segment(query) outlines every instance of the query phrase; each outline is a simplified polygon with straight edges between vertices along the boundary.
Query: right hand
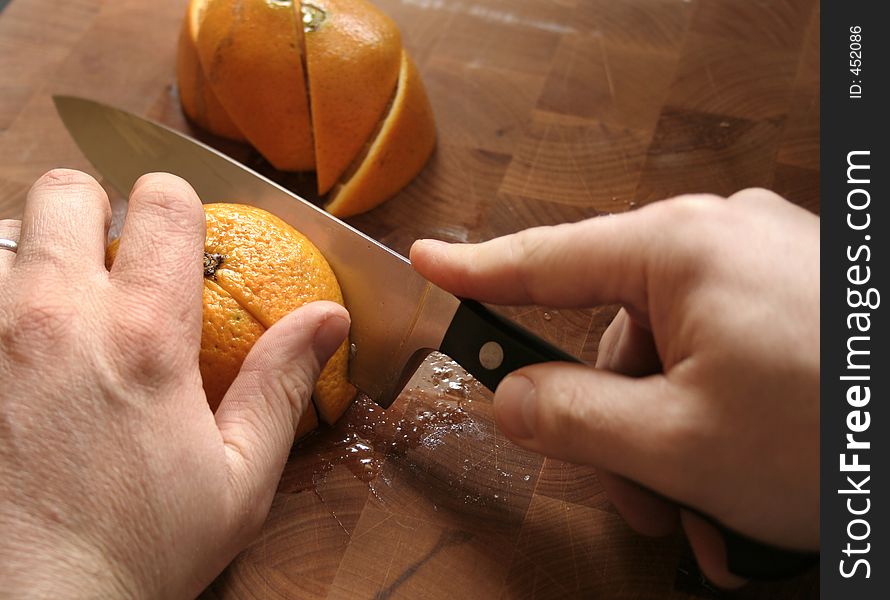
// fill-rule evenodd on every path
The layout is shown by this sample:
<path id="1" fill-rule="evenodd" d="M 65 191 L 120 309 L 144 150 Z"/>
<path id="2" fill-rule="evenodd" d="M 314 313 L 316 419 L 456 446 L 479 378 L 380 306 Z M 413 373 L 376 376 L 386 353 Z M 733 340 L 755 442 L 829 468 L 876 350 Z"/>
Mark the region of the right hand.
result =
<path id="1" fill-rule="evenodd" d="M 745 190 L 726 200 L 704 196 L 689 196 L 657 203 L 633 212 L 552 227 L 534 228 L 477 245 L 419 242 L 412 248 L 411 261 L 420 273 L 456 295 L 499 304 L 535 304 L 558 308 L 620 303 L 623 307 L 602 338 L 595 368 L 555 362 L 523 368 L 506 378 L 495 393 L 495 415 L 500 428 L 517 444 L 550 456 L 598 467 L 604 488 L 630 525 L 649 535 L 668 533 L 679 515 L 704 573 L 719 585 L 732 586 L 742 582 L 727 571 L 722 540 L 710 523 L 665 498 L 705 512 L 727 526 L 760 541 L 792 549 L 818 549 L 819 530 L 819 219 L 765 190 Z"/>

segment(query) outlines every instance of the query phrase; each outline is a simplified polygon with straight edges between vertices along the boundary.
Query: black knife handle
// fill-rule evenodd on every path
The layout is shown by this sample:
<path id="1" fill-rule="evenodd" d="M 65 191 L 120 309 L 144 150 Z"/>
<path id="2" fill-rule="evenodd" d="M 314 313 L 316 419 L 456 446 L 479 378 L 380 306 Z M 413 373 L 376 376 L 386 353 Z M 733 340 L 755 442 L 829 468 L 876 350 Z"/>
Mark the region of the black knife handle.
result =
<path id="1" fill-rule="evenodd" d="M 490 311 L 476 301 L 462 300 L 442 341 L 440 351 L 452 358 L 489 389 L 493 391 L 508 374 L 520 368 L 533 364 L 557 361 L 579 363 L 583 362 L 514 323 Z M 764 580 L 773 580 L 800 574 L 818 561 L 818 554 L 792 551 L 766 545 L 734 532 L 706 515 L 701 515 L 720 530 L 725 543 L 728 567 L 731 572 L 741 577 Z"/>
<path id="2" fill-rule="evenodd" d="M 439 350 L 452 358 L 489 389 L 493 391 L 508 374 L 522 367 L 545 362 L 562 361 L 579 363 L 578 359 L 559 349 L 525 329 L 490 311 L 476 301 L 462 300 L 447 330 Z"/>

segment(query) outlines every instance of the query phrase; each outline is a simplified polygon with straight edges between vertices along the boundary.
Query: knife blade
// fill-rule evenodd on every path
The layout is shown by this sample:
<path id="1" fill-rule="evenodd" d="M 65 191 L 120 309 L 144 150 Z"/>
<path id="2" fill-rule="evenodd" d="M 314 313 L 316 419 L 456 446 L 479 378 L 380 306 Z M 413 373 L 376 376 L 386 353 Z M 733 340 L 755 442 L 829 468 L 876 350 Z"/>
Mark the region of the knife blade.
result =
<path id="1" fill-rule="evenodd" d="M 70 96 L 53 96 L 56 109 L 72 137 L 96 170 L 122 195 L 127 196 L 136 180 L 146 172 L 170 172 L 188 181 L 204 203 L 236 202 L 254 205 L 278 216 L 308 237 L 323 253 L 338 278 L 352 322 L 350 336 L 352 347 L 349 372 L 350 381 L 382 407 L 389 407 L 430 352 L 438 349 L 457 362 L 492 391 L 508 373 L 528 364 L 558 360 L 578 362 L 575 358 L 475 302 L 459 299 L 421 277 L 405 258 L 309 202 L 209 146 L 168 127 L 96 101 Z"/>

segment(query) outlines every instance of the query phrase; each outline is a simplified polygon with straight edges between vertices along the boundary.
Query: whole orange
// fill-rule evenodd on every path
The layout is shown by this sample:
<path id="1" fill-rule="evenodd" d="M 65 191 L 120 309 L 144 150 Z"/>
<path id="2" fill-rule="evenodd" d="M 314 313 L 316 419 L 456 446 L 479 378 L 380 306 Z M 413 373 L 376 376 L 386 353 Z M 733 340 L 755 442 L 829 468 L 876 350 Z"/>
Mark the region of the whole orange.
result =
<path id="1" fill-rule="evenodd" d="M 335 275 L 321 253 L 307 238 L 276 216 L 252 206 L 220 203 L 204 205 L 207 229 L 204 259 L 203 322 L 199 363 L 204 388 L 210 408 L 215 410 L 238 373 L 250 349 L 263 332 L 279 319 L 304 304 L 318 300 L 327 300 L 343 304 L 342 294 Z M 357 390 L 347 381 L 348 339 L 338 349 L 322 371 L 313 393 L 313 402 L 298 426 L 298 436 L 315 428 L 319 418 L 330 424 L 340 417 L 355 396 Z M 108 248 L 107 264 L 113 263 L 119 243 L 114 241 Z"/>
<path id="2" fill-rule="evenodd" d="M 292 171 L 316 170 L 319 194 L 328 194 L 326 209 L 339 216 L 350 216 L 373 208 L 402 189 L 419 173 L 434 149 L 436 136 L 432 111 L 418 70 L 402 47 L 400 32 L 392 20 L 366 0 L 190 0 L 180 37 L 177 70 L 181 102 L 185 113 L 198 125 L 224 137 L 248 140 L 276 169 Z"/>

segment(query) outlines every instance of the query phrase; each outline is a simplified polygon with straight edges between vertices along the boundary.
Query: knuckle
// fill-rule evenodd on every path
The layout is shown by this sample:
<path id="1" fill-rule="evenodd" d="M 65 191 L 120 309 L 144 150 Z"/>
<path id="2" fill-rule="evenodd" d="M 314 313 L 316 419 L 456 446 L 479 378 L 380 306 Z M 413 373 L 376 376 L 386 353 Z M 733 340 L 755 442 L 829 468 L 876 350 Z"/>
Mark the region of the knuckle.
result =
<path id="1" fill-rule="evenodd" d="M 515 258 L 521 261 L 525 261 L 539 257 L 542 252 L 546 250 L 547 246 L 545 242 L 546 232 L 551 230 L 553 227 L 539 227 L 528 229 L 520 232 L 513 237 L 514 248 L 513 249 Z"/>
<path id="2" fill-rule="evenodd" d="M 665 407 L 662 413 L 662 420 L 659 427 L 660 431 L 659 438 L 663 450 L 674 452 L 684 456 L 699 445 L 702 431 L 690 417 L 688 411 L 682 411 Z"/>
<path id="3" fill-rule="evenodd" d="M 534 302 L 539 304 L 540 286 L 535 282 L 548 253 L 549 245 L 546 239 L 546 233 L 552 229 L 551 227 L 539 227 L 520 232 L 511 238 L 510 247 L 511 261 L 516 267 L 516 271 L 522 292 Z"/>
<path id="4" fill-rule="evenodd" d="M 132 195 L 142 208 L 163 215 L 178 217 L 177 222 L 188 224 L 199 218 L 203 223 L 203 212 L 200 203 L 196 201 L 195 194 L 190 185 L 181 178 L 166 173 L 155 173 L 142 176 L 134 186 Z"/>
<path id="5" fill-rule="evenodd" d="M 11 356 L 21 359 L 31 356 L 44 354 L 54 349 L 67 346 L 71 337 L 72 324 L 77 317 L 77 312 L 72 305 L 61 302 L 53 302 L 46 295 L 28 291 L 12 308 L 0 329 L 0 342 L 7 350 Z"/>
<path id="6" fill-rule="evenodd" d="M 556 442 L 567 439 L 577 440 L 586 438 L 586 433 L 578 430 L 589 428 L 585 424 L 591 417 L 588 413 L 589 398 L 586 393 L 577 387 L 560 383 L 549 392 L 559 400 L 543 414 L 536 406 L 535 419 L 539 424 L 546 419 L 551 421 L 550 426 L 542 428 L 543 431 L 548 432 L 557 437 Z"/>
<path id="7" fill-rule="evenodd" d="M 159 322 L 151 311 L 141 311 L 133 310 L 124 317 L 115 320 L 113 335 L 117 352 L 122 359 L 119 364 L 127 380 L 144 381 L 154 381 L 165 376 L 174 370 L 178 358 L 171 342 L 175 337 L 166 334 L 166 327 Z"/>
<path id="8" fill-rule="evenodd" d="M 660 229 L 664 236 L 668 236 L 669 247 L 673 250 L 678 251 L 691 263 L 699 263 L 716 252 L 724 244 L 726 227 L 736 218 L 726 199 L 714 195 L 698 194 L 677 197 L 659 204 L 663 223 L 670 223 L 669 227 Z"/>
<path id="9" fill-rule="evenodd" d="M 715 440 L 709 436 L 713 425 L 698 407 L 708 404 L 694 399 L 698 397 L 698 392 L 690 389 L 677 398 L 670 399 L 670 394 L 664 394 L 663 405 L 660 409 L 661 418 L 658 427 L 658 436 L 653 441 L 656 451 L 666 460 L 665 464 L 682 464 L 691 456 L 702 456 L 714 452 Z"/>
<path id="10" fill-rule="evenodd" d="M 699 221 L 712 215 L 723 206 L 725 199 L 719 196 L 708 194 L 689 194 L 679 196 L 654 205 L 664 211 L 669 219 L 683 223 Z"/>
<path id="11" fill-rule="evenodd" d="M 17 219 L 0 219 L 0 233 L 7 235 L 18 235 L 21 228 L 21 221 Z"/>
<path id="12" fill-rule="evenodd" d="M 64 204 L 77 210 L 86 210 L 92 213 L 98 208 L 103 214 L 106 221 L 111 219 L 111 209 L 105 191 L 95 179 L 87 174 L 76 170 L 59 168 L 51 170 L 40 177 L 31 189 L 31 194 L 38 193 L 53 200 L 53 204 Z"/>
<path id="13" fill-rule="evenodd" d="M 306 405 L 313 393 L 315 377 L 311 370 L 299 365 L 291 367 L 266 373 L 261 379 L 261 393 L 265 399 L 282 401 L 279 405 L 288 407 L 289 413 L 285 418 L 291 421 L 295 429 L 300 418 L 305 411 Z"/>
<path id="14" fill-rule="evenodd" d="M 782 198 L 779 195 L 772 191 L 761 187 L 751 187 L 739 191 L 735 193 L 728 198 L 731 202 L 737 203 L 741 202 L 772 201 L 780 200 Z"/>
<path id="15" fill-rule="evenodd" d="M 92 190 L 101 190 L 102 188 L 94 178 L 87 174 L 77 170 L 61 168 L 56 168 L 47 172 L 38 179 L 34 186 L 36 188 L 40 187 L 57 188 L 83 187 Z"/>

